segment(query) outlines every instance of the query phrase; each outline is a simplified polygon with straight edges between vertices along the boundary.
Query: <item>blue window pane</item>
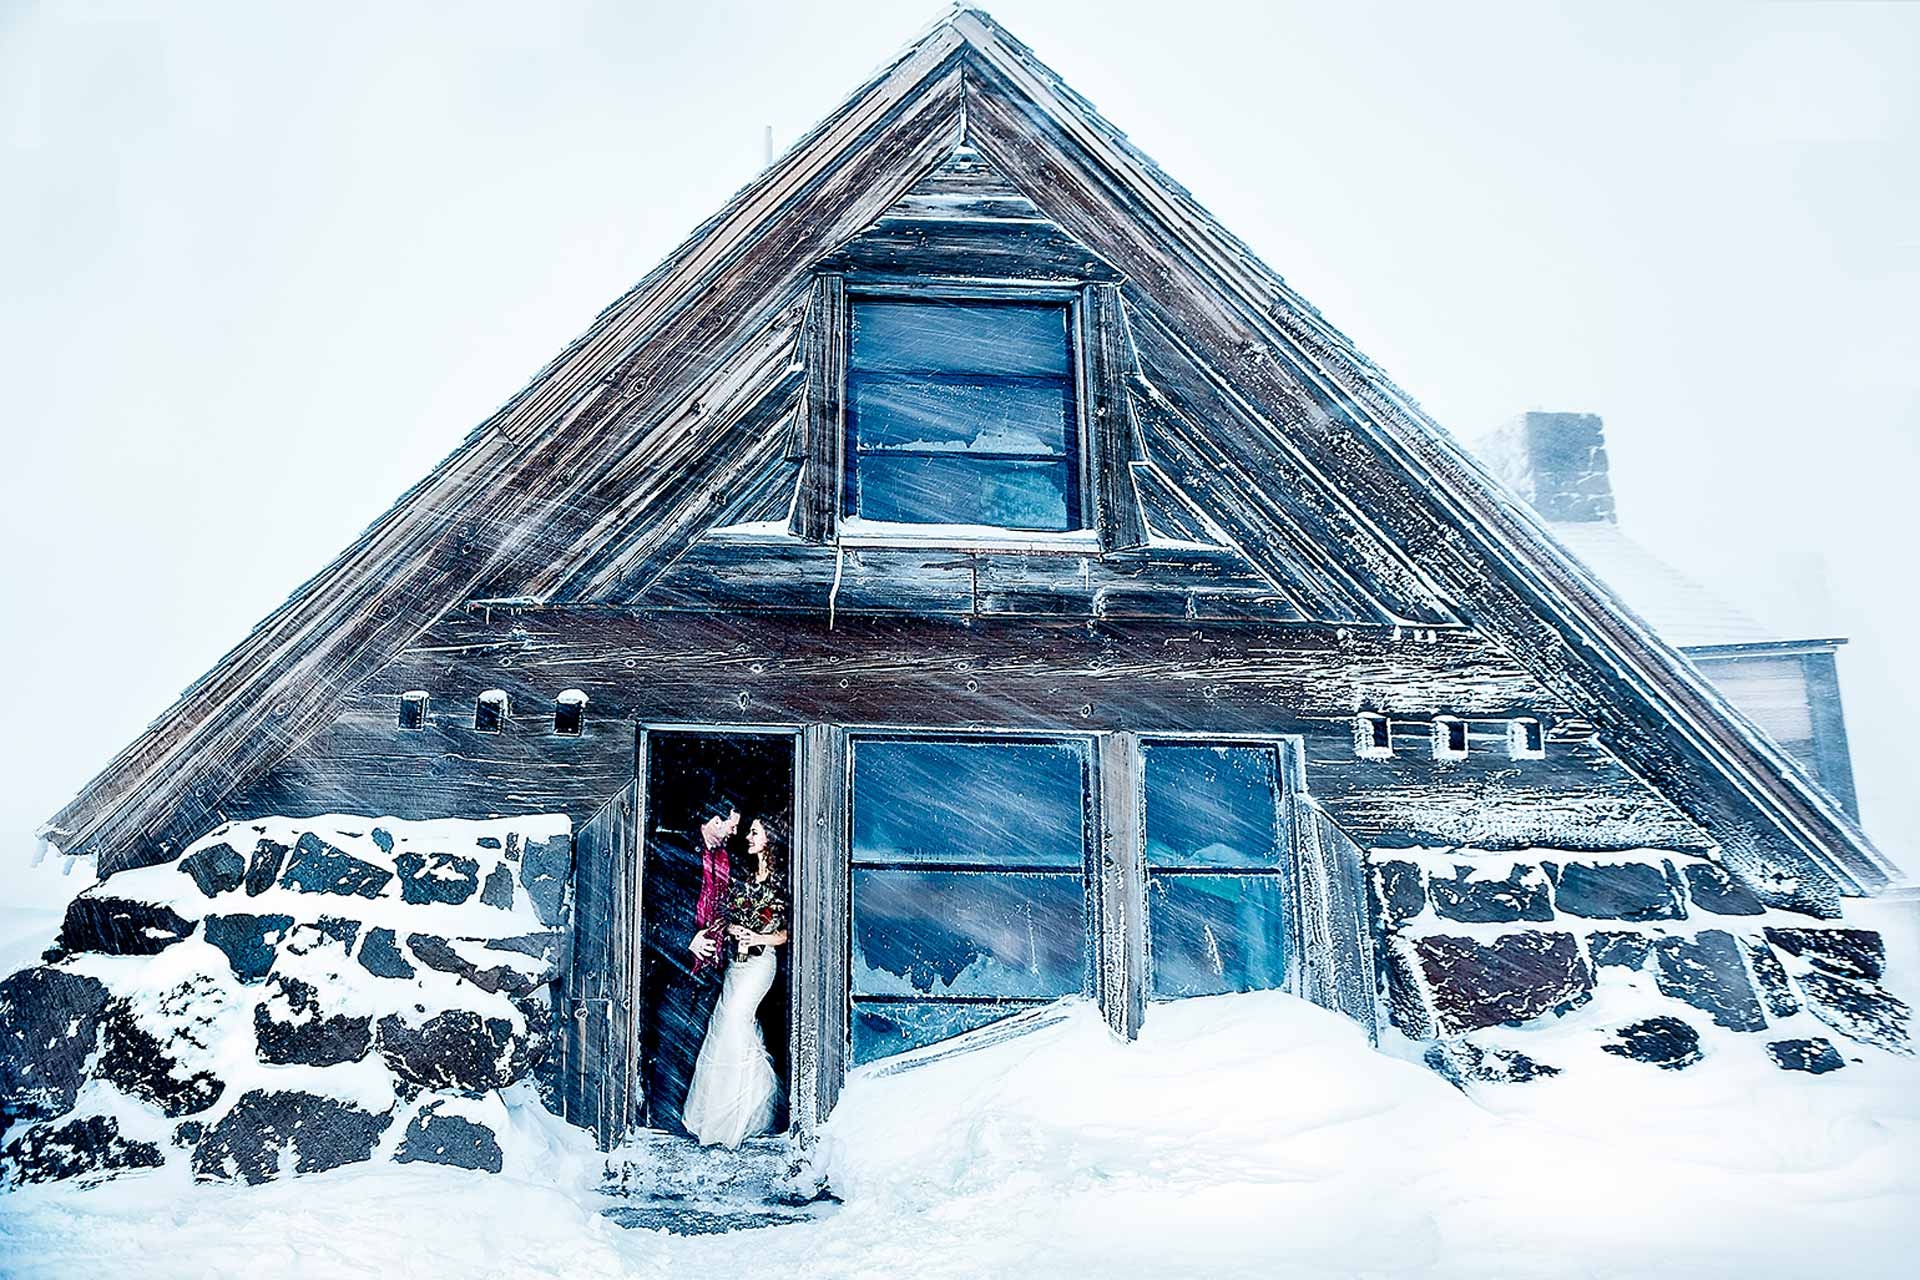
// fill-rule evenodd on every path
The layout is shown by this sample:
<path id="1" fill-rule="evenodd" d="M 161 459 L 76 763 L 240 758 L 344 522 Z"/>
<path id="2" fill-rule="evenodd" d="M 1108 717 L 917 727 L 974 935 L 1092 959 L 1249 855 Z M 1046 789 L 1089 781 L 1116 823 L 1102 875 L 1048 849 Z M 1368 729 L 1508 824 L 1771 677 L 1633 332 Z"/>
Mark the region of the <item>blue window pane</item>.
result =
<path id="1" fill-rule="evenodd" d="M 861 377 L 850 384 L 850 404 L 861 452 L 908 449 L 921 452 L 1014 455 L 1030 458 L 1063 458 L 1068 455 L 1072 386 L 1065 382 L 986 382 L 962 379 L 932 381 L 895 376 Z"/>
<path id="2" fill-rule="evenodd" d="M 1077 743 L 918 741 L 876 739 L 854 743 L 852 855 L 857 862 L 940 862 L 1013 867 L 1082 867 L 1084 859 L 1083 800 L 1086 771 L 1085 749 Z"/>
<path id="3" fill-rule="evenodd" d="M 1084 880 L 1080 874 L 877 870 L 857 867 L 853 873 L 852 994 L 1051 998 L 1083 990 L 1086 937 Z"/>
<path id="4" fill-rule="evenodd" d="M 917 1001 L 905 1002 L 854 1001 L 852 1019 L 852 1059 L 855 1066 L 957 1036 L 1034 1007 L 1025 1003 Z"/>
<path id="5" fill-rule="evenodd" d="M 1149 876 L 1149 920 L 1153 994 L 1163 998 L 1284 988 L 1286 980 L 1286 918 L 1283 886 L 1278 875 L 1156 873 Z"/>
<path id="6" fill-rule="evenodd" d="M 957 373 L 1002 376 L 1065 376 L 1071 373 L 1071 349 L 1067 330 L 1068 310 L 1064 305 L 948 302 L 871 302 L 859 302 L 852 307 L 850 358 L 852 369 L 877 372 Z"/>
<path id="7" fill-rule="evenodd" d="M 1261 868 L 1278 866 L 1282 846 L 1276 753 L 1270 747 L 1148 744 L 1143 748 L 1145 767 L 1147 860 L 1150 866 L 1193 868 Z"/>
<path id="8" fill-rule="evenodd" d="M 1072 476 L 1068 462 L 975 459 L 959 454 L 879 454 L 861 455 L 856 470 L 856 510 L 863 518 L 889 522 L 984 525 L 1030 531 L 1063 531 L 1072 527 L 1068 498 Z"/>

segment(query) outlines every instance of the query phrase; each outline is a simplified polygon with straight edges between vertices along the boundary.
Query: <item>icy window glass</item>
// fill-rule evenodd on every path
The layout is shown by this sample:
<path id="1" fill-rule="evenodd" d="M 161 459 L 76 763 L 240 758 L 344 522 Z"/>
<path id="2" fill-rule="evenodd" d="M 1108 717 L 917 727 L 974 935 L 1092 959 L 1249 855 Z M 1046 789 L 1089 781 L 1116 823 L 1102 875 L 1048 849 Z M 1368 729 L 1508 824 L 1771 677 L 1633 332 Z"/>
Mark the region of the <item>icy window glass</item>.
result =
<path id="1" fill-rule="evenodd" d="M 1084 990 L 1087 946 L 1084 860 L 1087 759 L 1084 745 L 1068 742 L 871 740 L 853 744 L 852 945 L 853 1051 L 856 1064 L 950 1037 L 1037 1003 Z"/>
<path id="2" fill-rule="evenodd" d="M 1287 895 L 1283 861 L 1285 845 L 1277 751 L 1266 745 L 1144 744 L 1149 945 L 1152 963 L 1152 993 L 1159 999 L 1284 987 L 1286 981 Z"/>
<path id="3" fill-rule="evenodd" d="M 1277 803 L 1277 761 L 1274 749 L 1264 746 L 1159 744 L 1145 744 L 1147 862 L 1150 866 L 1177 868 L 1275 868 L 1279 863 L 1280 843 Z"/>
<path id="4" fill-rule="evenodd" d="M 853 856 L 857 863 L 947 863 L 1081 868 L 1083 860 L 1082 794 L 1086 764 L 1084 751 L 1076 742 L 918 741 L 880 739 L 857 742 L 854 776 Z"/>
<path id="5" fill-rule="evenodd" d="M 866 519 L 902 523 L 986 525 L 1020 530 L 1063 531 L 1080 527 L 1074 373 L 1069 309 L 1065 304 L 870 300 L 852 304 L 847 399 L 847 510 Z"/>

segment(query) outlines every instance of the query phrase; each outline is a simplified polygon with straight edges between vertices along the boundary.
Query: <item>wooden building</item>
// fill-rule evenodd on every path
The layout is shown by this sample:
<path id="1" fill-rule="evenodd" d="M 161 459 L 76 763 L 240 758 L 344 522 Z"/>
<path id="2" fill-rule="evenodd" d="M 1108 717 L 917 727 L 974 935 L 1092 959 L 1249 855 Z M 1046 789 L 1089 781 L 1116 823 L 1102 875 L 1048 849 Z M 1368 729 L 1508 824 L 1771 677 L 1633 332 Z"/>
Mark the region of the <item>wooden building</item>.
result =
<path id="1" fill-rule="evenodd" d="M 685 823 L 690 779 L 718 780 L 793 816 L 794 944 L 786 1005 L 794 1123 L 805 1130 L 831 1107 L 849 1064 L 957 1033 L 1063 994 L 1086 993 L 1124 1036 L 1177 995 L 1281 985 L 1377 1028 L 1389 984 L 1365 864 L 1377 849 L 1652 851 L 1722 866 L 1768 904 L 1828 918 L 1893 875 L 1846 809 L 1556 541 L 1550 530 L 1314 309 L 1008 33 L 974 10 L 934 27 L 735 197 L 180 698 L 46 826 L 48 838 L 111 872 L 166 860 L 225 819 L 341 813 L 423 818 L 562 813 L 575 822 L 572 949 L 559 1004 L 567 1113 L 612 1139 L 645 1119 L 640 931 L 649 836 Z"/>

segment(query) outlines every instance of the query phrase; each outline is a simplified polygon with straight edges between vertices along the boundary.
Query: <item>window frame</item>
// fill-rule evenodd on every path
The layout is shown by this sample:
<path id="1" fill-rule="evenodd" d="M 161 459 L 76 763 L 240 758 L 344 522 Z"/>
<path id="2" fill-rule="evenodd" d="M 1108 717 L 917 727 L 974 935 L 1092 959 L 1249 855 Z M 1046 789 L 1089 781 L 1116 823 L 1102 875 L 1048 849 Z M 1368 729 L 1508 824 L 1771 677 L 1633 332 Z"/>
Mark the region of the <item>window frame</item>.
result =
<path id="1" fill-rule="evenodd" d="M 1144 963 L 1138 976 L 1144 1001 L 1150 1005 L 1195 997 L 1187 994 L 1161 994 L 1155 990 L 1152 948 L 1152 882 L 1155 875 L 1222 878 L 1261 877 L 1278 884 L 1281 908 L 1282 981 L 1276 989 L 1291 992 L 1299 991 L 1300 947 L 1296 839 L 1289 799 L 1299 793 L 1303 767 L 1297 738 L 1250 735 L 1146 732 L 1139 735 L 1138 803 L 1141 870 L 1141 906 L 1145 947 Z M 1151 838 L 1147 820 L 1147 757 L 1155 746 L 1268 750 L 1273 757 L 1274 861 L 1270 866 L 1216 866 L 1186 863 L 1155 865 L 1146 855 Z"/>
<path id="2" fill-rule="evenodd" d="M 916 860 L 862 859 L 855 854 L 856 825 L 855 782 L 861 743 L 876 742 L 1072 745 L 1079 751 L 1081 771 L 1080 804 L 1082 858 L 1078 870 L 1081 883 L 1082 997 L 1098 998 L 1101 949 L 1099 865 L 1100 781 L 1099 734 L 1086 733 L 900 726 L 847 727 L 845 739 L 845 834 L 841 863 L 845 879 L 846 912 L 842 940 L 846 980 L 843 991 L 847 1064 L 855 1064 L 853 1037 L 859 1003 L 998 1005 L 1008 1017 L 1048 1004 L 1061 997 L 932 996 L 856 995 L 853 982 L 857 905 L 854 894 L 854 872 L 861 869 L 948 872 L 961 875 L 1024 874 L 1069 875 L 1076 870 L 1071 864 L 1023 864 L 947 863 Z M 901 1052 L 918 1052 L 943 1042 L 938 1041 Z"/>
<path id="3" fill-rule="evenodd" d="M 843 541 L 891 544 L 933 541 L 947 546 L 956 540 L 1082 546 L 1097 545 L 1096 479 L 1089 408 L 1092 385 L 1086 299 L 1082 287 L 983 282 L 947 283 L 929 281 L 895 282 L 847 279 L 839 303 L 838 325 L 846 336 L 839 365 L 837 391 L 839 403 L 835 519 Z M 853 310 L 862 302 L 1057 306 L 1065 308 L 1072 404 L 1067 419 L 1068 528 L 1061 530 L 1026 529 L 982 521 L 948 524 L 874 520 L 859 514 L 856 485 L 858 446 L 852 403 L 856 375 L 852 355 Z"/>

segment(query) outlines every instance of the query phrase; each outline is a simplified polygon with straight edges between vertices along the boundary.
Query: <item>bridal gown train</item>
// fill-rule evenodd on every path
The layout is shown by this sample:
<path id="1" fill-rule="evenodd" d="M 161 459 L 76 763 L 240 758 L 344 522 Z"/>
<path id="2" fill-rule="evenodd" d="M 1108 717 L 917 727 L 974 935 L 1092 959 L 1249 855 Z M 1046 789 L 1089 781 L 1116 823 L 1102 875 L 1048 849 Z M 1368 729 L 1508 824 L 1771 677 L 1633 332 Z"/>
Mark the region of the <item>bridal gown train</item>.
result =
<path id="1" fill-rule="evenodd" d="M 757 1010 L 774 981 L 778 963 L 773 949 L 767 946 L 756 955 L 729 964 L 697 1058 L 682 1117 L 686 1128 L 704 1145 L 736 1146 L 746 1138 L 772 1129 L 781 1088 L 757 1018 Z"/>

